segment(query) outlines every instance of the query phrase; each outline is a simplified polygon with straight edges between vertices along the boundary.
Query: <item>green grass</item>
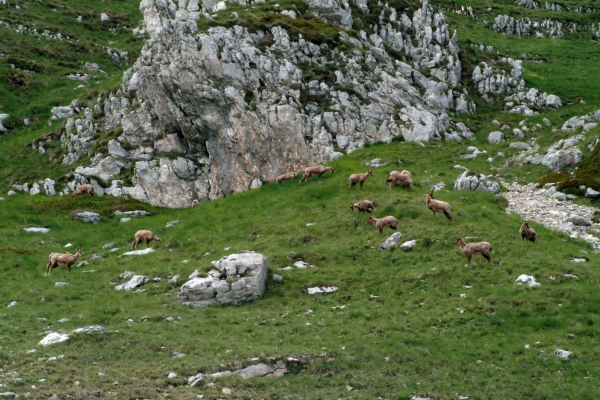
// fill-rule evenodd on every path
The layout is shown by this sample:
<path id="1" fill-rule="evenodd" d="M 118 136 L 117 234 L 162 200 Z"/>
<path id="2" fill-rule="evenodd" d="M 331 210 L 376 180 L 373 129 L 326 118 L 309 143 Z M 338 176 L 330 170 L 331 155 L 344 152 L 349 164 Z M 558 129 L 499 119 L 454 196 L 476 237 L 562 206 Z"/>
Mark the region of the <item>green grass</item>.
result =
<path id="1" fill-rule="evenodd" d="M 1 356 L 4 372 L 16 371 L 21 381 L 0 380 L 11 390 L 43 398 L 55 393 L 84 396 L 96 390 L 118 393 L 119 398 L 157 397 L 192 398 L 201 393 L 216 398 L 223 387 L 233 388 L 234 397 L 299 398 L 360 397 L 406 398 L 419 393 L 451 398 L 457 393 L 475 398 L 509 398 L 520 392 L 534 398 L 589 398 L 595 391 L 597 349 L 594 324 L 600 323 L 595 291 L 600 275 L 593 267 L 600 259 L 586 244 L 533 223 L 539 237 L 536 244 L 522 242 L 518 234 L 521 218 L 504 213 L 505 200 L 488 194 L 442 190 L 436 197 L 452 203 L 456 224 L 438 215 L 435 219 L 426 208 L 424 196 L 430 185 L 443 180 L 449 188 L 458 171 L 451 168 L 465 144 L 446 144 L 444 155 L 433 166 L 428 160 L 441 149 L 428 145 L 424 149 L 406 142 L 373 146 L 336 161 L 336 172 L 298 185 L 298 179 L 271 185 L 185 210 L 163 210 L 107 197 L 50 197 L 12 196 L 2 202 L 0 235 L 5 239 L 0 254 L 4 283 L 0 295 L 5 304 L 16 299 L 18 307 L 6 309 L 0 321 Z M 268 281 L 264 299 L 239 307 L 220 307 L 194 310 L 175 304 L 177 289 L 196 268 L 204 272 L 211 261 L 241 250 L 253 250 L 267 255 L 273 271 L 284 275 L 284 283 Z M 187 376 L 243 367 L 258 358 L 300 356 L 309 362 L 296 372 L 277 379 L 222 378 L 192 389 L 186 386 Z M 396 215 L 404 240 L 419 239 L 413 252 L 381 251 L 376 248 L 392 231 L 380 234 L 365 222 L 368 216 L 350 212 L 349 205 L 366 197 L 376 203 L 374 216 Z M 70 242 L 84 249 L 87 259 L 95 253 L 107 259 L 74 269 L 70 274 L 60 267 L 44 278 L 45 257 Z M 137 229 L 151 229 L 164 240 L 151 255 L 129 258 L 117 257 L 128 248 Z M 36 345 L 46 330 L 66 331 L 93 324 L 103 325 L 112 333 L 74 336 L 70 341 L 45 348 Z M 454 240 L 458 234 L 492 243 L 493 264 L 476 255 L 470 267 Z M 115 292 L 112 283 L 127 269 L 162 281 L 145 285 L 143 293 Z M 399 157 L 413 174 L 415 184 L 410 190 L 384 189 L 383 182 Z M 375 170 L 362 189 L 347 187 L 347 175 L 364 170 L 364 161 L 379 157 L 393 164 Z M 100 212 L 104 218 L 95 226 L 70 219 L 68 215 L 74 208 Z M 111 211 L 141 208 L 149 209 L 154 215 L 122 223 Z M 303 290 L 313 285 L 337 285 L 337 294 L 310 298 Z M 512 285 L 518 274 L 533 274 L 543 285 L 534 290 Z M 297 260 L 315 263 L 318 269 L 277 271 Z M 557 347 L 575 352 L 572 359 L 564 362 L 552 353 Z M 46 234 L 25 233 L 23 226 L 46 226 L 52 230 Z M 122 250 L 113 254 L 101 246 L 111 241 Z M 574 264 L 569 259 L 580 255 L 590 258 L 587 264 Z M 166 223 L 177 218 L 184 222 L 167 229 Z M 182 277 L 175 286 L 166 279 L 178 274 Z M 37 358 L 64 355 L 64 359 L 45 361 Z M 175 350 L 187 353 L 183 358 L 170 357 Z M 565 273 L 577 274 L 578 280 L 561 277 Z M 176 371 L 178 378 L 167 379 L 168 371 Z M 69 282 L 67 287 L 55 287 L 58 281 Z M 347 392 L 346 384 L 359 391 Z"/>

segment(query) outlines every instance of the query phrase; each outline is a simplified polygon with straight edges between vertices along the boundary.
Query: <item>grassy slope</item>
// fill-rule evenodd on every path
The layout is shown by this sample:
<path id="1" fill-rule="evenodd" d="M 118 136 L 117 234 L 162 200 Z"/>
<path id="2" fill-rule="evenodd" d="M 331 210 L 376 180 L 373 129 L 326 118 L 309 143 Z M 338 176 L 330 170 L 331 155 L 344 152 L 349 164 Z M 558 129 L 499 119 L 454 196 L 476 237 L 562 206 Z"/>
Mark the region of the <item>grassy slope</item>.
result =
<path id="1" fill-rule="evenodd" d="M 572 398 L 595 397 L 598 349 L 594 344 L 599 311 L 595 290 L 600 274 L 594 267 L 600 259 L 583 243 L 534 225 L 539 235 L 538 244 L 523 243 L 518 236 L 519 217 L 505 214 L 503 200 L 487 194 L 442 190 L 437 196 L 453 204 L 456 223 L 452 224 L 439 215 L 434 219 L 424 205 L 424 195 L 429 186 L 442 180 L 450 187 L 457 172 L 451 168 L 464 144 L 450 144 L 436 162 L 429 162 L 441 149 L 402 143 L 369 147 L 338 161 L 336 173 L 298 185 L 296 180 L 268 186 L 186 210 L 157 210 L 155 215 L 125 223 L 107 213 L 117 206 L 111 198 L 74 199 L 16 196 L 3 201 L 0 233 L 5 239 L 0 260 L 4 281 L 0 298 L 18 302 L 18 307 L 6 309 L 0 325 L 4 371 L 16 370 L 24 380 L 15 384 L 0 379 L 16 392 L 30 391 L 40 398 L 57 392 L 74 395 L 100 389 L 119 393 L 119 398 L 143 396 L 153 398 L 166 391 L 176 398 L 194 398 L 199 392 L 217 397 L 222 387 L 231 387 L 237 396 L 336 398 L 348 396 L 398 398 L 427 393 L 451 399 L 457 393 L 475 398 L 553 397 Z M 186 276 L 196 269 L 205 270 L 211 260 L 245 248 L 267 254 L 274 270 L 300 259 L 317 264 L 318 269 L 285 271 L 283 285 L 269 281 L 264 299 L 245 306 L 194 310 L 172 304 L 181 281 L 174 287 L 166 281 L 146 285 L 143 293 L 115 292 L 110 282 L 126 269 L 152 277 Z M 213 372 L 248 365 L 251 358 L 310 355 L 314 362 L 296 374 L 273 380 L 226 378 L 195 388 L 184 387 L 186 377 L 199 372 Z M 376 202 L 375 216 L 397 215 L 403 239 L 419 238 L 413 252 L 377 250 L 385 235 L 365 223 L 367 216 L 349 212 L 349 204 L 366 197 Z M 87 258 L 98 253 L 107 260 L 76 268 L 69 274 L 61 267 L 44 279 L 45 256 L 62 248 L 68 242 L 84 247 Z M 112 240 L 123 252 L 131 243 L 133 233 L 140 228 L 152 228 L 164 241 L 151 256 L 122 259 L 100 247 Z M 67 330 L 97 323 L 117 332 L 100 335 L 83 335 L 45 349 L 36 345 L 45 330 Z M 454 240 L 458 234 L 492 242 L 494 261 L 490 266 L 477 256 L 469 268 Z M 377 169 L 362 189 L 346 187 L 347 175 L 364 169 L 364 162 L 377 156 L 392 163 L 400 157 L 405 163 Z M 405 167 L 413 171 L 416 183 L 411 191 L 382 189 L 388 171 Z M 98 225 L 85 225 L 66 216 L 75 208 L 100 211 L 105 215 Z M 303 290 L 313 285 L 337 285 L 339 294 L 310 298 Z M 512 283 L 521 273 L 533 274 L 543 285 L 531 290 Z M 551 354 L 557 347 L 574 351 L 573 359 L 566 362 Z M 27 225 L 51 227 L 49 234 L 26 233 L 20 229 Z M 578 256 L 590 257 L 590 263 L 574 264 L 569 259 Z M 39 362 L 37 358 L 62 355 L 64 360 Z M 164 224 L 177 218 L 184 222 L 167 229 Z M 188 354 L 182 358 L 171 358 L 173 350 Z M 577 274 L 578 280 L 561 277 L 565 273 Z M 177 372 L 178 378 L 166 379 L 170 370 Z M 70 282 L 67 287 L 54 287 L 58 281 Z M 346 384 L 360 391 L 356 394 L 346 391 Z"/>
<path id="2" fill-rule="evenodd" d="M 58 198 L 15 196 L 0 202 L 0 264 L 5 282 L 0 291 L 0 305 L 16 300 L 19 306 L 6 309 L 0 320 L 0 382 L 8 389 L 40 399 L 55 393 L 84 398 L 97 389 L 120 398 L 149 397 L 194 398 L 200 393 L 216 399 L 224 386 L 234 389 L 234 397 L 295 398 L 401 398 L 426 393 L 444 398 L 597 398 L 598 347 L 594 346 L 599 309 L 595 292 L 600 276 L 594 267 L 600 260 L 587 245 L 533 224 L 539 235 L 538 244 L 522 243 L 518 237 L 519 217 L 505 214 L 503 199 L 480 193 L 440 191 L 438 197 L 453 204 L 456 223 L 451 225 L 440 215 L 434 219 L 424 205 L 424 195 L 429 186 L 443 180 L 449 189 L 459 172 L 451 167 L 459 163 L 479 172 L 509 174 L 522 182 L 538 180 L 546 170 L 532 166 L 507 166 L 501 157 L 488 164 L 483 157 L 468 162 L 457 157 L 470 143 L 427 144 L 425 148 L 405 143 L 371 146 L 337 161 L 336 173 L 297 186 L 297 180 L 264 187 L 187 210 L 162 210 L 117 198 Z M 517 57 L 524 52 L 548 59 L 547 64 L 525 63 L 527 83 L 560 96 L 566 102 L 584 98 L 589 104 L 572 106 L 528 120 L 539 122 L 545 115 L 554 123 L 598 108 L 595 43 L 570 37 L 564 41 L 530 39 L 518 40 L 488 31 L 466 17 L 447 13 L 448 19 L 458 27 L 460 41 L 491 44 L 504 55 Z M 210 261 L 245 248 L 267 254 L 274 270 L 300 259 L 317 264 L 319 269 L 285 271 L 283 285 L 269 280 L 264 299 L 245 306 L 194 310 L 172 304 L 179 286 L 192 271 L 208 269 Z M 48 158 L 31 152 L 28 143 L 60 126 L 45 127 L 52 98 L 62 105 L 70 102 L 76 82 L 56 78 L 57 90 L 39 91 L 40 121 L 30 128 L 20 127 L 0 138 L 2 187 L 18 178 L 35 179 L 65 173 L 57 166 L 48 169 Z M 313 361 L 297 373 L 273 380 L 226 378 L 193 389 L 185 386 L 189 375 L 247 366 L 252 358 L 307 355 Z M 419 238 L 413 252 L 376 250 L 386 235 L 365 224 L 366 216 L 350 213 L 349 204 L 365 198 L 376 202 L 375 216 L 396 215 L 404 239 Z M 98 253 L 107 259 L 68 272 L 61 267 L 44 279 L 45 257 L 70 242 L 84 247 L 86 258 Z M 515 154 L 505 143 L 493 147 L 485 142 L 493 118 L 514 125 L 523 118 L 501 113 L 492 106 L 481 106 L 482 114 L 465 118 L 480 138 L 474 144 L 494 157 L 497 151 Z M 116 293 L 109 282 L 127 269 L 151 277 L 183 276 L 175 287 L 166 280 L 146 285 L 143 293 Z M 164 240 L 153 255 L 132 259 L 119 258 L 138 229 L 152 229 Z M 454 240 L 458 234 L 492 242 L 494 262 L 490 267 L 477 255 L 469 268 Z M 66 331 L 96 323 L 116 332 L 102 335 L 78 335 L 65 343 L 43 348 L 37 345 L 45 330 Z M 80 16 L 87 7 L 95 19 L 103 9 L 121 10 L 138 22 L 137 2 L 82 2 L 77 6 L 65 1 Z M 377 156 L 392 164 L 375 170 L 363 189 L 347 189 L 347 175 L 365 170 L 364 163 Z M 382 189 L 388 171 L 407 168 L 412 171 L 416 186 L 410 191 Z M 97 62 L 109 73 L 98 91 L 115 87 L 121 69 L 100 53 L 85 60 Z M 100 212 L 104 217 L 98 225 L 86 225 L 67 217 L 76 208 Z M 123 223 L 110 213 L 116 209 L 150 209 L 155 215 Z M 303 292 L 308 286 L 337 285 L 341 290 L 332 296 L 310 297 Z M 543 285 L 535 290 L 512 285 L 521 273 L 534 275 Z M 542 147 L 563 137 L 545 126 L 538 134 Z M 89 43 L 112 40 L 105 31 L 81 32 Z M 516 12 L 511 2 L 477 3 L 481 13 L 488 7 Z M 568 86 L 556 71 L 565 74 L 577 64 L 582 69 Z M 552 354 L 557 347 L 574 351 L 571 361 L 563 361 Z M 5 100 L 23 96 L 19 89 L 1 86 Z M 2 112 L 27 106 L 31 102 L 4 101 Z M 49 234 L 25 233 L 24 226 L 49 226 Z M 101 246 L 110 241 L 122 249 L 114 255 Z M 589 256 L 589 263 L 577 264 L 568 261 L 575 256 Z M 126 49 L 125 33 L 113 47 Z M 184 222 L 168 229 L 164 224 L 177 218 Z M 22 381 L 10 381 L 10 371 L 17 371 Z M 53 362 L 37 359 L 60 355 L 66 357 Z M 173 359 L 172 351 L 183 351 L 187 356 Z M 578 281 L 563 277 L 564 272 L 578 275 Z M 179 377 L 167 379 L 168 371 L 175 371 Z M 58 281 L 70 282 L 66 287 L 53 286 Z M 578 55 L 590 53 L 589 63 Z M 359 391 L 349 393 L 346 384 Z"/>
<path id="3" fill-rule="evenodd" d="M 87 1 L 52 0 L 43 2 L 29 1 L 19 2 L 21 9 L 17 10 L 12 1 L 10 9 L 0 5 L 0 20 L 10 24 L 14 29 L 0 28 L 0 67 L 0 112 L 11 116 L 3 124 L 12 129 L 8 134 L 0 135 L 0 145 L 4 149 L 1 154 L 0 185 L 7 185 L 49 177 L 57 179 L 73 168 L 61 165 L 64 153 L 57 140 L 47 147 L 48 155 L 40 157 L 30 145 L 39 137 L 52 134 L 56 140 L 60 135 L 59 130 L 66 121 L 49 121 L 51 107 L 68 105 L 73 99 L 78 99 L 81 105 L 94 104 L 99 94 L 116 89 L 121 81 L 123 73 L 130 65 L 118 65 L 107 55 L 107 47 L 129 52 L 130 62 L 137 58 L 143 43 L 143 38 L 134 38 L 131 29 L 137 27 L 142 18 L 137 0 Z M 62 40 L 41 38 L 30 33 L 20 34 L 13 31 L 19 24 L 41 33 L 46 29 L 53 34 L 60 33 L 65 37 L 70 36 L 72 40 Z M 88 82 L 68 80 L 65 75 L 79 72 L 88 74 L 92 79 Z M 82 67 L 83 62 L 97 63 L 107 74 L 92 72 Z M 100 21 L 101 12 L 110 16 L 107 22 Z M 23 126 L 25 117 L 33 121 L 30 127 Z M 75 22 L 78 15 L 83 17 L 83 23 Z M 33 73 L 26 72 L 22 69 L 40 71 Z M 84 83 L 84 89 L 74 89 Z M 17 68 L 12 70 L 11 64 L 15 64 Z"/>

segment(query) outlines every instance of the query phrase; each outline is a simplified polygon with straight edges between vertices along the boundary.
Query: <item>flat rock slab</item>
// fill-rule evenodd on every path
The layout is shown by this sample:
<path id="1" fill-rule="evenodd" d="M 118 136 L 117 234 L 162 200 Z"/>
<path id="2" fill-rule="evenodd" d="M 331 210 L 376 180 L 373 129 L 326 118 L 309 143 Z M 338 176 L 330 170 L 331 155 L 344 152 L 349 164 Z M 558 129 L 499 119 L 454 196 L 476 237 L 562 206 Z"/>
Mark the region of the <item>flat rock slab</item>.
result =
<path id="1" fill-rule="evenodd" d="M 308 263 L 303 261 L 297 261 L 294 263 L 294 267 L 299 269 L 303 269 L 316 268 L 317 266 L 313 264 Z"/>
<path id="2" fill-rule="evenodd" d="M 102 218 L 99 214 L 91 212 L 85 211 L 86 212 L 77 213 L 74 218 L 80 220 L 84 222 L 92 223 L 96 223 Z"/>
<path id="3" fill-rule="evenodd" d="M 261 254 L 253 252 L 245 252 L 230 255 L 212 263 L 214 270 L 210 271 L 208 277 L 195 277 L 184 284 L 177 295 L 180 303 L 195 308 L 201 308 L 216 305 L 240 305 L 261 298 L 265 289 L 265 284 L 268 276 L 269 264 L 267 257 Z"/>
<path id="4" fill-rule="evenodd" d="M 143 250 L 138 250 L 127 252 L 122 254 L 122 256 L 144 255 L 151 253 L 155 250 L 154 249 L 149 247 Z"/>
<path id="5" fill-rule="evenodd" d="M 106 333 L 107 329 L 101 326 L 89 326 L 80 328 L 74 330 L 73 333 Z"/>
<path id="6" fill-rule="evenodd" d="M 35 227 L 32 227 L 28 228 L 24 228 L 24 231 L 29 232 L 43 233 L 47 233 L 51 230 L 48 228 L 41 228 Z"/>
<path id="7" fill-rule="evenodd" d="M 129 290 L 137 288 L 145 284 L 150 280 L 146 277 L 141 275 L 134 275 L 131 279 L 131 280 L 120 285 L 115 286 L 115 290 L 119 291 L 122 290 Z"/>
<path id="8" fill-rule="evenodd" d="M 316 287 L 308 288 L 306 292 L 310 295 L 324 294 L 328 294 L 338 292 L 338 288 L 334 286 L 331 286 L 327 287 Z"/>
<path id="9" fill-rule="evenodd" d="M 39 345 L 46 346 L 47 346 L 62 342 L 69 340 L 69 335 L 67 334 L 62 334 L 55 332 L 51 332 L 42 339 L 39 343 Z"/>
<path id="10" fill-rule="evenodd" d="M 417 239 L 413 239 L 415 240 L 408 241 L 403 243 L 400 247 L 402 250 L 406 251 L 410 250 L 416 246 Z"/>

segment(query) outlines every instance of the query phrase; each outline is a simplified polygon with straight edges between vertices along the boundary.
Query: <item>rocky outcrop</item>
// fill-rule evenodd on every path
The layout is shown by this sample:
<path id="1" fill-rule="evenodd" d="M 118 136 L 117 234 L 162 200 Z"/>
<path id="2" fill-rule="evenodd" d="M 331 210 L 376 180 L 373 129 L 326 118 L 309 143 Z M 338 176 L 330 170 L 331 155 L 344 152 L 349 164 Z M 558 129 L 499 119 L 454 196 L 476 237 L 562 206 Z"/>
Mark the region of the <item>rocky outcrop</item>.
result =
<path id="1" fill-rule="evenodd" d="M 264 292 L 269 268 L 268 258 L 261 254 L 253 252 L 245 252 L 237 254 L 233 254 L 211 263 L 215 269 L 211 270 L 206 278 L 195 277 L 183 285 L 177 295 L 180 303 L 195 308 L 206 307 L 214 305 L 240 305 L 261 298 Z"/>
<path id="2" fill-rule="evenodd" d="M 112 184 L 123 169 L 132 168 L 134 188 L 117 185 L 110 193 L 115 195 L 128 194 L 137 199 L 161 206 L 186 207 L 194 200 L 203 202 L 259 186 L 288 170 L 298 170 L 310 164 L 332 161 L 342 154 L 375 142 L 389 142 L 397 137 L 412 141 L 473 139 L 474 135 L 465 125 L 454 123 L 445 111 L 454 109 L 460 113 L 473 112 L 474 104 L 468 101 L 466 91 L 455 91 L 460 82 L 461 67 L 456 33 L 450 32 L 443 14 L 434 12 L 426 2 L 409 17 L 386 5 L 370 36 L 361 30 L 355 37 L 341 30 L 338 43 L 312 43 L 300 35 L 291 36 L 285 29 L 276 26 L 268 31 L 250 31 L 240 26 L 211 28 L 204 32 L 198 32 L 196 21 L 204 11 L 214 12 L 215 4 L 181 1 L 177 5 L 156 0 L 144 0 L 140 5 L 149 38 L 139 59 L 125 75 L 122 87 L 104 101 L 104 107 L 96 106 L 88 114 L 103 117 L 106 130 L 122 125 L 123 135 L 109 143 L 109 154 L 95 155 L 92 165 L 76 170 L 77 174 L 87 179 L 100 179 Z M 71 123 L 63 140 L 69 150 L 64 163 L 71 163 L 90 147 L 93 127 L 87 119 L 80 118 Z M 352 15 L 347 2 L 334 0 L 309 0 L 308 10 L 328 22 L 347 29 L 352 25 Z M 312 79 L 313 70 L 323 71 L 329 77 Z M 344 44 L 362 51 L 340 50 L 337 44 Z M 358 3 L 361 12 L 369 12 L 367 4 Z M 418 70 L 429 70 L 427 77 Z"/>
<path id="3" fill-rule="evenodd" d="M 478 176 L 472 173 L 468 170 L 466 170 L 454 181 L 454 190 L 463 190 L 480 191 L 489 192 L 495 194 L 500 193 L 500 186 L 497 182 L 489 180 L 486 176 L 482 174 Z"/>
<path id="4" fill-rule="evenodd" d="M 554 172 L 564 171 L 581 163 L 582 161 L 582 151 L 576 146 L 585 138 L 581 135 L 577 135 L 570 138 L 561 140 L 546 149 L 546 153 L 542 155 L 531 155 L 526 157 L 523 162 L 525 164 L 532 164 L 537 165 L 541 164 L 549 168 Z"/>

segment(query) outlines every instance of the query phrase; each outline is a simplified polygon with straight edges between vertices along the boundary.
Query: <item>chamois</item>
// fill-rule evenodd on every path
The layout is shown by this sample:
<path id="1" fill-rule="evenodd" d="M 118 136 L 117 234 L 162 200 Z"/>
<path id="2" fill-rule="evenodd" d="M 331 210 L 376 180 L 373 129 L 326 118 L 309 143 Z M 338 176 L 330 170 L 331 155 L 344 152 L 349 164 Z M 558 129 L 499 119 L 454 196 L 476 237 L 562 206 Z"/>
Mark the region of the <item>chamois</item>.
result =
<path id="1" fill-rule="evenodd" d="M 81 195 L 85 194 L 88 195 L 93 196 L 94 189 L 92 185 L 90 184 L 84 184 L 79 186 L 78 186 L 73 193 L 73 195 Z"/>
<path id="2" fill-rule="evenodd" d="M 142 242 L 145 242 L 148 248 L 150 240 L 151 241 L 161 242 L 162 240 L 156 236 L 155 236 L 153 232 L 149 230 L 139 230 L 135 235 L 135 240 L 130 249 L 137 248 L 138 244 Z"/>
<path id="3" fill-rule="evenodd" d="M 375 226 L 376 226 L 380 233 L 382 232 L 385 227 L 389 227 L 394 230 L 397 230 L 397 220 L 395 217 L 391 216 L 387 216 L 379 219 L 375 218 L 371 215 L 370 215 L 368 221 L 367 219 L 367 224 L 371 224 Z"/>
<path id="4" fill-rule="evenodd" d="M 297 172 L 289 172 L 284 174 L 283 174 L 276 177 L 275 180 L 276 183 L 280 183 L 283 181 L 291 179 L 295 176 L 296 176 Z"/>
<path id="5" fill-rule="evenodd" d="M 492 257 L 490 253 L 492 249 L 490 243 L 483 241 L 481 242 L 465 243 L 462 237 L 459 236 L 454 244 L 459 245 L 464 253 L 468 260 L 468 264 L 470 264 L 472 256 L 475 254 L 480 254 L 487 259 L 490 265 L 492 261 Z"/>
<path id="6" fill-rule="evenodd" d="M 529 227 L 528 222 L 524 222 L 520 228 L 519 233 L 524 241 L 526 239 L 533 242 L 537 241 L 536 240 L 536 235 L 537 237 L 536 231 Z"/>
<path id="7" fill-rule="evenodd" d="M 390 183 L 390 189 L 396 183 L 401 183 L 404 187 L 404 189 L 408 189 L 412 183 L 412 176 L 410 172 L 406 170 L 400 171 L 402 172 L 394 171 L 391 172 L 385 182 L 386 187 L 388 182 Z"/>
<path id="8" fill-rule="evenodd" d="M 334 167 L 325 167 L 321 165 L 316 165 L 318 166 L 313 166 L 305 168 L 303 177 L 300 181 L 299 184 L 303 182 L 303 181 L 307 181 L 311 176 L 316 175 L 319 177 L 328 171 L 334 172 Z"/>
<path id="9" fill-rule="evenodd" d="M 367 178 L 368 177 L 373 175 L 371 170 L 369 170 L 364 174 L 353 174 L 349 177 L 348 182 L 350 186 L 351 187 L 357 184 L 358 184 L 362 187 L 363 184 Z"/>
<path id="10" fill-rule="evenodd" d="M 426 202 L 428 209 L 432 211 L 434 217 L 436 212 L 441 212 L 447 217 L 450 222 L 454 222 L 454 219 L 451 213 L 452 208 L 450 204 L 444 201 L 436 200 L 433 196 L 433 191 L 427 193 L 426 198 Z"/>
<path id="11" fill-rule="evenodd" d="M 70 272 L 70 267 L 77 261 L 79 257 L 84 255 L 83 250 L 79 249 L 74 255 L 67 253 L 68 254 L 58 253 L 51 253 L 48 257 L 48 263 L 46 269 L 46 275 L 49 275 L 51 270 L 56 267 L 63 265 L 67 267 L 68 272 Z"/>
<path id="12" fill-rule="evenodd" d="M 353 212 L 356 209 L 358 209 L 359 213 L 366 212 L 372 212 L 374 208 L 374 206 L 372 202 L 368 200 L 363 200 L 359 202 L 351 205 L 350 207 Z"/>

